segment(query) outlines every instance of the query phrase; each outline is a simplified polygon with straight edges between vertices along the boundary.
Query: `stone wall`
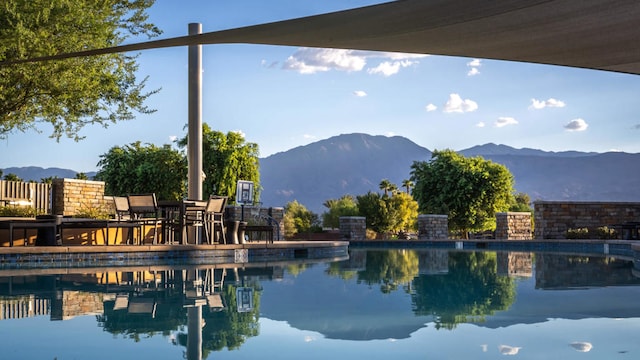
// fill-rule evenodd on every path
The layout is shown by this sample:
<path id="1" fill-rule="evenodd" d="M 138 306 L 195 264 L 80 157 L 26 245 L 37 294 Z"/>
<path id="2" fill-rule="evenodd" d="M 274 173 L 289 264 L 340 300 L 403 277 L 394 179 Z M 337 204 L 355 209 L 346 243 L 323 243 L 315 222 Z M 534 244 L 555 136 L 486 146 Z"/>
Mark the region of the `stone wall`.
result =
<path id="1" fill-rule="evenodd" d="M 528 212 L 503 212 L 496 214 L 496 223 L 495 238 L 501 240 L 532 240 L 531 214 Z"/>
<path id="2" fill-rule="evenodd" d="M 105 183 L 101 181 L 82 180 L 74 179 L 54 179 L 52 183 L 52 215 L 72 216 L 82 211 L 86 211 L 90 209 L 100 209 L 108 212 L 112 205 L 110 201 L 106 200 L 104 195 Z"/>
<path id="3" fill-rule="evenodd" d="M 419 240 L 445 240 L 449 238 L 448 229 L 448 216 L 446 215 L 422 214 L 418 216 L 418 236 Z"/>
<path id="4" fill-rule="evenodd" d="M 640 221 L 640 203 L 624 202 L 572 202 L 550 201 L 536 201 L 534 204 L 534 218 L 535 226 L 534 237 L 539 240 L 544 239 L 565 239 L 567 230 L 571 229 L 586 228 L 591 230 L 601 227 L 633 221 Z"/>
<path id="5" fill-rule="evenodd" d="M 346 241 L 362 241 L 366 240 L 366 218 L 358 216 L 347 216 L 339 218 L 340 234 L 340 239 Z"/>

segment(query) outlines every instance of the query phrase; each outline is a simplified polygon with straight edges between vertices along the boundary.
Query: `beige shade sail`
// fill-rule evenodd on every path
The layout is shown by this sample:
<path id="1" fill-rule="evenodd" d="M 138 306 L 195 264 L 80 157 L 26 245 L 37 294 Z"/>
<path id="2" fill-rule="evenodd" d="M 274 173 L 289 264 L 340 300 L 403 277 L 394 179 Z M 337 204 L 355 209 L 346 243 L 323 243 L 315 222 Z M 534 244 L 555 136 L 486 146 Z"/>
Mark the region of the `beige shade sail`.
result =
<path id="1" fill-rule="evenodd" d="M 609 1 L 594 0 L 401 0 L 361 8 L 265 24 L 174 38 L 32 59 L 22 61 L 38 61 L 99 54 L 201 44 L 245 43 L 414 53 L 458 56 L 548 64 L 640 74 L 640 1 L 632 0 Z"/>

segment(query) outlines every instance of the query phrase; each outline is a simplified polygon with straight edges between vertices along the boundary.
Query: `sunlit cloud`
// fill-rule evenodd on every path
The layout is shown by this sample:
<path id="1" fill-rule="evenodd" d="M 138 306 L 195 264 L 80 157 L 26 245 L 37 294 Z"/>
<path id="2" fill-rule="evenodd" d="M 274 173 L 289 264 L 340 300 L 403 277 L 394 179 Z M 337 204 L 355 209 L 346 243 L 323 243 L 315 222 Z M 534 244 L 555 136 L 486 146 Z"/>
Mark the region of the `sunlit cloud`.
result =
<path id="1" fill-rule="evenodd" d="M 366 71 L 370 74 L 380 74 L 387 77 L 398 73 L 402 67 L 403 68 L 408 67 L 417 63 L 417 62 L 409 60 L 404 60 L 400 61 L 392 61 L 394 62 L 386 61 L 381 63 L 377 66 Z"/>
<path id="2" fill-rule="evenodd" d="M 479 68 L 481 65 L 481 60 L 479 59 L 474 59 L 466 64 L 468 65 L 466 66 L 470 67 L 470 68 L 467 74 L 469 76 L 474 76 L 480 74 Z"/>
<path id="3" fill-rule="evenodd" d="M 272 69 L 277 67 L 278 65 L 278 61 L 276 61 L 268 62 L 268 61 L 264 59 L 262 60 L 261 61 L 261 66 L 266 67 L 264 68 Z"/>
<path id="4" fill-rule="evenodd" d="M 510 125 L 514 125 L 518 124 L 518 122 L 515 118 L 511 117 L 500 117 L 495 121 L 494 126 L 498 127 L 498 128 Z"/>
<path id="5" fill-rule="evenodd" d="M 588 352 L 592 349 L 593 345 L 591 343 L 587 342 L 572 342 L 574 343 L 570 343 L 570 346 L 574 348 L 576 351 L 583 352 Z"/>
<path id="6" fill-rule="evenodd" d="M 481 121 L 482 122 L 478 122 L 475 126 L 479 128 L 482 128 L 486 126 L 486 124 L 485 123 Z"/>
<path id="7" fill-rule="evenodd" d="M 170 142 L 174 142 L 176 141 L 178 137 L 175 135 L 171 135 L 170 137 L 169 135 L 169 140 Z"/>
<path id="8" fill-rule="evenodd" d="M 304 139 L 311 140 L 316 139 L 317 137 L 313 135 L 309 134 L 304 134 L 303 137 Z"/>
<path id="9" fill-rule="evenodd" d="M 311 342 L 317 340 L 314 337 L 310 336 L 305 336 L 304 338 L 304 342 Z"/>
<path id="10" fill-rule="evenodd" d="M 340 49 L 317 48 L 299 48 L 295 53 L 288 57 L 281 68 L 296 71 L 302 74 L 311 74 L 333 70 L 352 72 L 356 72 L 364 70 L 368 59 L 383 59 L 381 63 L 367 70 L 369 74 L 380 74 L 386 76 L 390 76 L 396 74 L 400 69 L 414 65 L 418 63 L 417 59 L 425 57 L 428 55 L 365 51 Z"/>
<path id="11" fill-rule="evenodd" d="M 523 348 L 519 347 L 514 347 L 506 345 L 500 345 L 498 346 L 499 352 L 503 355 L 517 355 L 519 351 L 520 350 Z"/>
<path id="12" fill-rule="evenodd" d="M 457 93 L 451 93 L 448 100 L 444 106 L 443 112 L 448 113 L 458 112 L 459 113 L 472 112 L 478 109 L 478 105 L 475 101 L 468 99 L 462 99 Z"/>
<path id="13" fill-rule="evenodd" d="M 425 107 L 425 108 L 427 112 L 431 112 L 437 110 L 437 106 L 433 104 L 432 105 L 431 103 L 426 106 Z"/>
<path id="14" fill-rule="evenodd" d="M 546 108 L 544 107 L 561 108 L 566 106 L 566 105 L 564 101 L 559 100 L 552 98 L 547 99 L 549 100 L 540 100 L 533 98 L 535 99 L 531 99 L 531 104 L 528 109 L 538 110 Z"/>
<path id="15" fill-rule="evenodd" d="M 583 119 L 579 118 L 572 120 L 563 127 L 568 131 L 584 131 L 587 129 L 588 125 Z"/>
<path id="16" fill-rule="evenodd" d="M 387 132 L 385 135 L 388 137 L 393 137 L 397 135 L 396 133 L 392 132 Z"/>
<path id="17" fill-rule="evenodd" d="M 368 94 L 364 91 L 360 90 L 357 90 L 353 92 L 354 95 L 358 97 L 366 97 L 367 95 Z"/>

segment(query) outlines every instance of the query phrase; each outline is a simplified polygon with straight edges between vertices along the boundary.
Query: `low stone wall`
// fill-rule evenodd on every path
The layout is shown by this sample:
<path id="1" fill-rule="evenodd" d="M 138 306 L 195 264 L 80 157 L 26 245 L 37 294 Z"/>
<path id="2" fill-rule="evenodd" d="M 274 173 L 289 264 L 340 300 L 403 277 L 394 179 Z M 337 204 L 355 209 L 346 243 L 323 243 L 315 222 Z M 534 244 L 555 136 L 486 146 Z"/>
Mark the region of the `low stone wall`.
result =
<path id="1" fill-rule="evenodd" d="M 82 211 L 93 209 L 100 209 L 108 211 L 112 206 L 111 202 L 105 199 L 104 193 L 105 183 L 101 181 L 82 180 L 74 179 L 53 179 L 52 186 L 52 215 L 73 216 Z"/>
<path id="2" fill-rule="evenodd" d="M 361 241 L 366 240 L 366 218 L 358 216 L 347 216 L 339 218 L 340 234 L 340 239 L 346 241 Z"/>
<path id="3" fill-rule="evenodd" d="M 534 204 L 534 216 L 535 228 L 534 235 L 535 239 L 565 239 L 567 230 L 581 228 L 595 229 L 601 227 L 633 221 L 640 221 L 640 203 L 626 202 L 573 202 L 551 201 L 536 201 Z"/>
<path id="4" fill-rule="evenodd" d="M 501 240 L 532 240 L 531 214 L 528 212 L 503 212 L 496 214 L 496 223 L 495 238 Z"/>
<path id="5" fill-rule="evenodd" d="M 418 216 L 418 236 L 419 240 L 440 240 L 448 239 L 448 216 L 446 215 L 422 214 Z"/>

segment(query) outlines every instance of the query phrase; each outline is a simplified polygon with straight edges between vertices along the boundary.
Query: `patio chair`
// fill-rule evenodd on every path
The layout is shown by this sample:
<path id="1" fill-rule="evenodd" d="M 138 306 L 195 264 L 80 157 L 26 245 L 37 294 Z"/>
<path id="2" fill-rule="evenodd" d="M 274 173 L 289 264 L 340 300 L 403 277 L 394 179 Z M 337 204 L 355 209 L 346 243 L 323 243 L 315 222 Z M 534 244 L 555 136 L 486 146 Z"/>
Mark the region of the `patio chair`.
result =
<path id="1" fill-rule="evenodd" d="M 129 203 L 127 197 L 117 196 L 113 196 L 115 213 L 115 224 L 108 224 L 112 227 L 116 228 L 114 243 L 118 238 L 118 232 L 120 228 L 126 228 L 130 229 L 128 235 L 127 244 L 133 243 L 134 239 L 133 237 L 134 231 L 137 227 L 141 240 L 142 232 L 142 224 L 138 221 L 132 218 L 130 211 Z"/>
<path id="2" fill-rule="evenodd" d="M 139 222 L 141 226 L 147 225 L 151 225 L 154 227 L 153 244 L 157 244 L 157 240 L 158 226 L 162 226 L 162 220 L 160 216 L 155 194 L 151 193 L 152 194 L 141 194 L 127 195 L 130 214 L 131 218 Z M 141 239 L 141 244 L 145 241 L 143 236 Z"/>
<path id="3" fill-rule="evenodd" d="M 211 196 L 208 200 L 204 214 L 205 227 L 205 232 L 208 244 L 211 244 L 215 242 L 226 244 L 226 233 L 224 225 L 224 212 L 227 200 L 227 197 L 221 196 Z M 220 237 L 222 238 L 222 242 L 220 242 Z"/>
<path id="4" fill-rule="evenodd" d="M 195 236 L 194 245 L 199 243 L 198 239 L 202 237 L 202 229 L 205 224 L 205 213 L 207 202 L 202 200 L 185 199 L 183 202 L 184 224 L 183 233 L 183 243 L 189 243 L 189 236 Z"/>

